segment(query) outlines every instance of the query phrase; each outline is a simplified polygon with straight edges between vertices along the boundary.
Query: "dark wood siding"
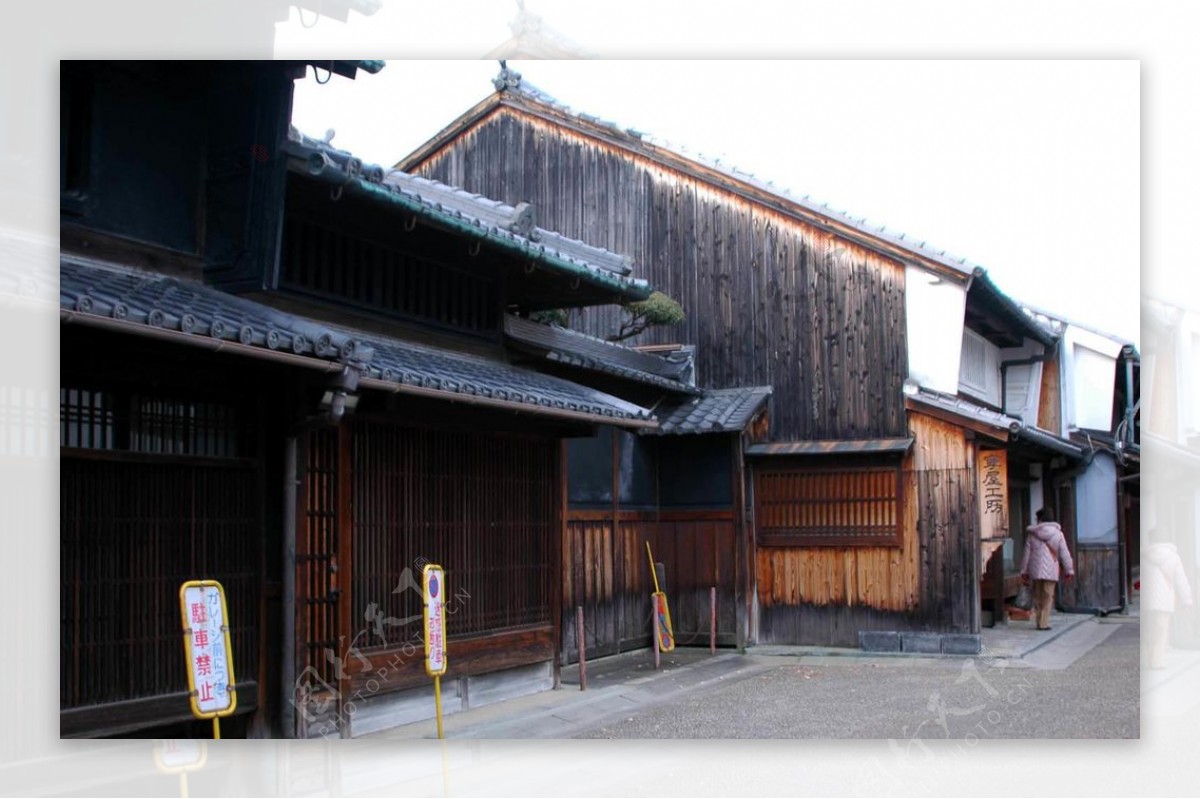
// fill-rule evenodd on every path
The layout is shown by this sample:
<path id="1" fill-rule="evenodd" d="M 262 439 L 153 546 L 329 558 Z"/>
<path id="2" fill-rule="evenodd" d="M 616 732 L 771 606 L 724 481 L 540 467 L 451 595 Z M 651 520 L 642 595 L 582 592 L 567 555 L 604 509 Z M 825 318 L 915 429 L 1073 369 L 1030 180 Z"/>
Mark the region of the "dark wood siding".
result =
<path id="1" fill-rule="evenodd" d="M 191 723 L 178 593 L 183 581 L 214 578 L 223 584 L 228 604 L 237 688 L 238 715 L 222 728 L 229 737 L 244 735 L 252 714 L 260 724 L 273 701 L 264 662 L 268 654 L 267 585 L 276 575 L 266 553 L 277 551 L 278 532 L 265 500 L 269 476 L 265 437 L 275 422 L 266 420 L 262 406 L 276 398 L 268 382 L 282 383 L 270 367 L 256 372 L 200 352 L 184 362 L 167 348 L 144 342 L 125 342 L 129 360 L 113 356 L 113 335 L 64 326 L 59 419 L 60 546 L 60 732 L 64 737 L 129 734 L 169 724 Z M 154 383 L 138 378 L 154 374 Z"/>
<path id="2" fill-rule="evenodd" d="M 664 563 L 672 623 L 678 646 L 709 644 L 711 587 L 717 587 L 718 644 L 731 647 L 736 641 L 734 518 L 731 511 L 664 511 L 660 514 L 634 511 L 620 511 L 615 531 L 610 511 L 572 511 L 567 518 L 568 558 L 564 566 L 563 642 L 565 662 L 577 662 L 575 607 L 583 606 L 588 659 L 651 645 L 651 613 L 650 596 L 654 589 L 645 543 L 650 542 L 655 561 Z"/>
<path id="3" fill-rule="evenodd" d="M 1072 584 L 1060 580 L 1060 602 L 1068 607 L 1109 611 L 1119 607 L 1121 600 L 1119 549 L 1114 547 L 1079 547 L 1073 551 L 1076 579 Z"/>
<path id="4" fill-rule="evenodd" d="M 773 384 L 772 436 L 776 439 L 894 436 L 905 432 L 901 386 L 906 370 L 903 266 L 777 211 L 610 145 L 505 107 L 468 130 L 416 169 L 421 174 L 511 203 L 534 203 L 541 226 L 632 256 L 640 276 L 680 302 L 688 317 L 680 326 L 646 332 L 633 343 L 683 342 L 697 345 L 697 383 L 711 387 Z M 574 313 L 572 326 L 601 336 L 617 329 L 621 312 L 613 306 Z"/>
<path id="5" fill-rule="evenodd" d="M 473 674 L 553 659 L 555 638 L 557 543 L 561 533 L 559 440 L 540 436 L 411 427 L 379 417 L 363 417 L 308 436 L 301 504 L 304 527 L 299 530 L 297 592 L 302 614 L 298 646 L 308 716 L 339 692 L 343 703 L 427 683 L 423 667 L 421 576 L 425 563 L 440 564 L 446 571 L 449 676 Z"/>

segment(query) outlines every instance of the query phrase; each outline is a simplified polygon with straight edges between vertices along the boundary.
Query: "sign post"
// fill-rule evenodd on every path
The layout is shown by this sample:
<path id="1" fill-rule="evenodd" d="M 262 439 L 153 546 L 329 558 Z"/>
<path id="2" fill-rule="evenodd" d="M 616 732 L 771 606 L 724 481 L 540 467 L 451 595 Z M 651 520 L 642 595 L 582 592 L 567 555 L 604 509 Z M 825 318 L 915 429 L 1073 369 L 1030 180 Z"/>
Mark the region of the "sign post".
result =
<path id="1" fill-rule="evenodd" d="M 213 719 L 213 739 L 220 739 L 219 718 L 233 713 L 236 708 L 235 676 L 225 593 L 220 583 L 213 580 L 195 580 L 183 583 L 179 591 L 183 634 L 188 667 L 189 698 L 193 715 L 200 719 Z"/>
<path id="2" fill-rule="evenodd" d="M 206 742 L 202 740 L 180 739 L 160 739 L 155 743 L 154 756 L 156 768 L 164 774 L 179 774 L 180 786 L 180 796 L 184 799 L 188 797 L 187 772 L 203 769 L 207 756 Z"/>
<path id="3" fill-rule="evenodd" d="M 428 675 L 434 677 L 435 703 L 438 737 L 444 739 L 441 698 L 440 691 L 440 676 L 445 673 L 447 665 L 445 637 L 445 605 L 444 598 L 446 590 L 444 569 L 438 565 L 428 564 L 423 567 L 424 626 L 425 669 Z"/>

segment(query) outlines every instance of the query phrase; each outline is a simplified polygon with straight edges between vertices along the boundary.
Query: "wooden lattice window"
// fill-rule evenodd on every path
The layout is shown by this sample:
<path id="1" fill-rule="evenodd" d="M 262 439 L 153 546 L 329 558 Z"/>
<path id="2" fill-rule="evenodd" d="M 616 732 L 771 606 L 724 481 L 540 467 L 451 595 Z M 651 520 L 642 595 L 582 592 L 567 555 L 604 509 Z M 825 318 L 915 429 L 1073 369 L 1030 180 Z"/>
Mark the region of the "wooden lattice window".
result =
<path id="1" fill-rule="evenodd" d="M 60 631 L 60 708 L 65 710 L 179 694 L 182 700 L 187 684 L 179 624 L 178 591 L 182 581 L 200 578 L 218 579 L 224 586 L 229 605 L 236 673 L 242 683 L 253 680 L 258 668 L 258 628 L 262 476 L 247 423 L 251 415 L 246 403 L 66 385 L 60 392 Z M 102 723 L 152 723 L 165 706 L 132 705 Z"/>
<path id="2" fill-rule="evenodd" d="M 755 479 L 755 503 L 757 543 L 762 546 L 795 546 L 900 545 L 902 530 L 902 482 L 900 465 L 886 465 L 839 468 L 799 467 L 771 467 L 758 469 Z"/>
<path id="3" fill-rule="evenodd" d="M 71 449 L 99 450 L 217 458 L 239 458 L 248 448 L 248 429 L 243 408 L 228 402 L 120 391 L 101 388 L 61 387 L 60 392 L 60 446 Z"/>
<path id="4" fill-rule="evenodd" d="M 354 529 L 353 611 L 360 648 L 394 645 L 421 630 L 420 567 L 427 561 L 444 566 L 448 583 L 447 626 L 451 639 L 552 623 L 556 521 L 556 444 L 549 439 L 493 436 L 461 432 L 412 429 L 390 424 L 357 422 L 354 426 L 352 457 L 352 517 Z"/>
<path id="5" fill-rule="evenodd" d="M 411 320 L 473 335 L 492 336 L 499 330 L 500 318 L 499 290 L 493 279 L 365 238 L 349 235 L 341 230 L 291 215 L 286 222 L 280 286 L 291 291 L 323 298 L 336 298 L 339 304 Z"/>

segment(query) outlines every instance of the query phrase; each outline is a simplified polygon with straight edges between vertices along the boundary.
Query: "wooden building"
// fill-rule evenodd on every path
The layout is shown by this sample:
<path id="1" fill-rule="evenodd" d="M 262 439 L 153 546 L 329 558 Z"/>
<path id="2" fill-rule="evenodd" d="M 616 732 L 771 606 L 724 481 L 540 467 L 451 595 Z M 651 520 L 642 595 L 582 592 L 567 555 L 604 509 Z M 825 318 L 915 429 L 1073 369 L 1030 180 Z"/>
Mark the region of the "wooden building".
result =
<path id="1" fill-rule="evenodd" d="M 680 302 L 688 319 L 675 329 L 648 331 L 635 341 L 642 346 L 682 343 L 695 348 L 695 382 L 704 389 L 771 387 L 767 427 L 741 440 L 736 495 L 745 497 L 737 547 L 747 555 L 735 589 L 742 642 L 859 645 L 863 634 L 879 645 L 978 651 L 983 558 L 996 550 L 995 542 L 984 543 L 980 459 L 988 450 L 1014 451 L 1018 482 L 1030 482 L 1034 462 L 1056 463 L 1059 469 L 1080 456 L 1079 446 L 1027 419 L 1018 434 L 940 410 L 941 395 L 969 402 L 958 381 L 963 352 L 980 336 L 995 350 L 1053 350 L 1053 339 L 991 284 L 981 267 L 784 192 L 745 173 L 688 157 L 628 129 L 573 111 L 504 68 L 494 82 L 496 90 L 399 163 L 399 168 L 512 202 L 521 199 L 537 204 L 544 223 L 568 235 L 630 255 L 650 282 Z M 574 317 L 579 330 L 598 336 L 617 328 L 620 310 L 590 308 Z M 988 534 L 1002 538 L 1008 521 L 1007 494 L 1002 502 L 1005 523 Z M 940 397 L 931 403 L 920 402 L 926 387 Z M 1003 324 L 994 330 L 984 327 L 996 313 Z M 927 303 L 938 307 L 935 317 L 921 313 Z"/>
<path id="2" fill-rule="evenodd" d="M 443 686 L 448 712 L 554 684 L 562 650 L 564 543 L 568 535 L 565 442 L 658 427 L 648 408 L 556 373 L 553 362 L 508 333 L 533 311 L 644 299 L 649 285 L 630 276 L 628 259 L 539 228 L 528 205 L 503 203 L 373 165 L 288 129 L 292 81 L 307 68 L 302 62 L 130 63 L 66 64 L 63 74 L 61 265 L 61 596 L 60 723 L 62 736 L 210 734 L 209 727 L 190 722 L 177 594 L 184 579 L 218 578 L 228 591 L 239 713 L 225 724 L 225 735 L 347 736 L 433 714 L 432 695 L 422 666 L 420 568 L 429 561 L 446 567 L 448 586 L 449 671 Z M 350 78 L 372 63 L 326 61 L 322 66 Z"/>
<path id="3" fill-rule="evenodd" d="M 1064 607 L 1102 614 L 1127 608 L 1135 572 L 1140 556 L 1140 435 L 1141 357 L 1134 343 L 1040 311 L 1031 311 L 1032 315 L 1055 331 L 1059 339 L 1058 356 L 1053 363 L 1062 388 L 1055 411 L 1045 425 L 1085 450 L 1085 467 L 1073 470 L 1072 493 L 1068 498 L 1069 542 L 1079 561 L 1078 578 L 1073 585 L 1063 586 L 1060 599 Z"/>
<path id="4" fill-rule="evenodd" d="M 650 596 L 653 588 L 647 544 L 664 570 L 665 586 L 671 596 L 673 625 L 680 642 L 709 641 L 715 616 L 717 644 L 725 646 L 743 645 L 739 633 L 744 627 L 738 589 L 747 566 L 741 442 L 765 427 L 769 386 L 717 390 L 696 388 L 691 379 L 694 365 L 690 352 L 676 347 L 657 348 L 655 353 L 637 351 L 576 331 L 509 317 L 505 330 L 514 348 L 553 372 L 655 410 L 659 425 L 634 431 L 602 430 L 597 437 L 573 439 L 567 445 L 567 532 L 564 541 L 563 604 L 563 662 L 578 660 L 577 607 L 584 610 L 583 640 L 589 658 L 650 645 Z"/>

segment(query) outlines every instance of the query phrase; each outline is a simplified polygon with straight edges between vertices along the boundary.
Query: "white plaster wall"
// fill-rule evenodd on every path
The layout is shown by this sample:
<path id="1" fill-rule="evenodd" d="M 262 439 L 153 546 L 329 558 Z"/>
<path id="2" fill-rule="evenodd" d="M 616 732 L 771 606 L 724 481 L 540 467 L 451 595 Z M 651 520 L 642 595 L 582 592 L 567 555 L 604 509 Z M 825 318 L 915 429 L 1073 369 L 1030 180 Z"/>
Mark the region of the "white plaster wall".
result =
<path id="1" fill-rule="evenodd" d="M 962 334 L 965 312 L 965 288 L 916 266 L 908 266 L 906 272 L 906 287 L 905 294 L 908 344 L 908 377 L 924 387 L 951 394 L 958 391 Z"/>

